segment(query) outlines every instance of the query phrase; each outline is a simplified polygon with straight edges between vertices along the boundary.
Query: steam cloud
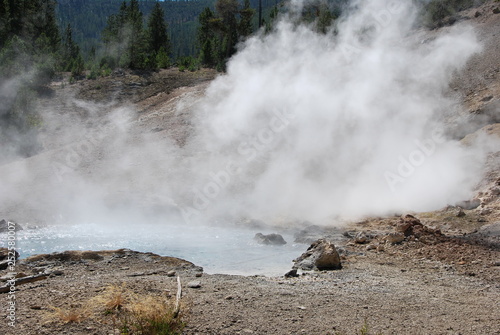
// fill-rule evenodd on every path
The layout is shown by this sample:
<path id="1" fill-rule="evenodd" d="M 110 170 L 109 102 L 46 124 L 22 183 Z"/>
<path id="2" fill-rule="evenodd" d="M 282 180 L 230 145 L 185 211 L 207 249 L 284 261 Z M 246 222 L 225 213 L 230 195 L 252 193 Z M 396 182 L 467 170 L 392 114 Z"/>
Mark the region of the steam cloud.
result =
<path id="1" fill-rule="evenodd" d="M 23 203 L 46 208 L 48 212 L 59 213 L 72 220 L 84 217 L 100 220 L 138 220 L 163 219 L 174 210 L 187 222 L 246 217 L 257 218 L 273 222 L 300 219 L 331 223 L 333 219 L 385 214 L 406 210 L 432 210 L 470 197 L 480 175 L 483 154 L 474 147 L 464 147 L 444 135 L 446 117 L 458 102 L 446 94 L 451 76 L 466 64 L 469 57 L 481 49 L 471 28 L 462 25 L 449 29 L 434 39 L 422 42 L 414 28 L 417 9 L 407 2 L 374 0 L 355 2 L 348 14 L 327 35 L 316 33 L 312 27 L 295 24 L 292 16 L 283 18 L 272 33 L 249 38 L 229 63 L 227 74 L 216 78 L 193 110 L 194 134 L 181 149 L 165 137 L 160 140 L 152 135 L 140 136 L 131 130 L 130 121 L 116 122 L 118 115 L 126 115 L 131 111 L 118 110 L 108 123 L 81 145 L 87 153 L 98 151 L 105 160 L 89 161 L 80 155 L 76 165 L 90 167 L 64 173 L 65 166 L 57 171 L 64 174 L 62 183 L 51 175 L 56 160 L 53 156 L 42 174 L 38 157 L 20 163 L 0 177 L 7 188 L 0 197 L 1 203 Z M 150 217 L 139 211 L 132 216 L 129 205 L 135 201 L 158 205 Z M 36 190 L 20 196 L 19 187 L 29 187 Z M 27 178 L 35 168 L 40 179 Z M 13 205 L 2 209 L 5 215 Z M 26 179 L 34 183 L 26 186 Z"/>
<path id="2" fill-rule="evenodd" d="M 322 35 L 303 25 L 297 26 L 289 20 L 282 20 L 271 35 L 252 38 L 230 63 L 227 75 L 219 78 L 209 89 L 199 116 L 200 141 L 195 145 L 205 144 L 205 151 L 212 153 L 209 157 L 212 185 L 209 178 L 193 193 L 196 201 L 191 208 L 215 207 L 221 210 L 229 208 L 250 216 L 323 219 L 330 217 L 348 217 L 388 213 L 401 210 L 430 210 L 468 198 L 477 179 L 481 160 L 477 154 L 444 137 L 444 117 L 447 111 L 454 108 L 455 101 L 445 95 L 453 72 L 463 67 L 470 56 L 479 51 L 480 47 L 471 28 L 459 26 L 424 44 L 412 30 L 417 11 L 414 7 L 402 1 L 356 1 L 353 12 L 338 25 L 338 34 Z M 223 184 L 230 179 L 227 186 L 218 188 L 213 183 Z"/>

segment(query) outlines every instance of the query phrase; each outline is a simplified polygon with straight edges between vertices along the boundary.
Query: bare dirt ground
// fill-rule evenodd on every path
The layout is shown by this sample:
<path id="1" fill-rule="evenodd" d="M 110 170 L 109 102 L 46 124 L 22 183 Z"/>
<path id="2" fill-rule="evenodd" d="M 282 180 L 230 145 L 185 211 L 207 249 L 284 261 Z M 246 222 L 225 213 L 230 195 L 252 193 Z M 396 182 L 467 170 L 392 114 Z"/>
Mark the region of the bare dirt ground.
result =
<path id="1" fill-rule="evenodd" d="M 177 282 L 170 270 L 180 276 L 183 288 L 182 309 L 186 319 L 184 334 L 358 334 L 367 325 L 371 334 L 500 334 L 500 158 L 498 153 L 491 153 L 485 169 L 485 177 L 471 202 L 429 213 L 413 213 L 425 225 L 419 233 L 408 234 L 401 243 L 392 244 L 387 241 L 388 234 L 397 232 L 401 225 L 401 217 L 372 218 L 347 224 L 343 231 L 348 238 L 340 246 L 343 269 L 334 271 L 306 272 L 295 278 L 251 276 L 205 275 L 200 268 L 186 261 L 125 250 L 81 253 L 75 252 L 36 257 L 19 262 L 15 270 L 25 275 L 48 274 L 46 279 L 18 286 L 16 293 L 16 322 L 14 327 L 8 326 L 8 319 L 1 317 L 0 334 L 120 334 L 119 324 L 89 307 L 89 301 L 102 294 L 109 285 L 123 285 L 140 296 L 150 295 L 172 302 L 177 290 Z M 132 101 L 137 107 L 135 132 L 152 132 L 157 137 L 169 137 L 182 146 L 189 133 L 188 117 L 172 106 L 184 96 L 202 94 L 207 82 L 217 74 L 207 70 L 195 73 L 182 73 L 171 69 L 152 74 L 120 73 L 94 81 L 83 81 L 72 86 L 54 82 L 50 106 L 57 98 L 61 101 L 60 117 L 97 124 L 104 119 L 107 104 L 114 107 Z M 458 121 L 454 126 L 459 137 L 482 131 L 499 136 L 500 72 L 500 15 L 492 12 L 500 5 L 492 0 L 481 7 L 462 12 L 460 19 L 474 25 L 485 47 L 484 51 L 472 59 L 465 70 L 457 76 L 451 85 L 451 94 L 459 95 L 465 107 L 463 114 L 475 123 L 473 127 L 464 128 Z M 41 135 L 48 155 L 74 140 L 54 142 L 50 139 L 64 129 L 48 128 Z M 1 214 L 13 218 L 17 215 L 38 216 L 13 204 L 3 206 Z M 8 294 L 0 294 L 3 316 L 7 315 Z M 93 100 L 100 108 L 79 107 L 78 101 Z M 367 239 L 361 243 L 355 239 L 358 232 L 363 232 Z M 199 288 L 188 288 L 188 282 L 199 281 Z M 5 282 L 9 276 L 7 270 L 0 270 Z M 67 105 L 67 95 L 73 95 L 72 105 Z M 68 315 L 75 315 L 75 321 L 68 321 Z M 65 110 L 75 110 L 73 114 L 66 115 Z M 323 235 L 329 238 L 327 228 Z"/>

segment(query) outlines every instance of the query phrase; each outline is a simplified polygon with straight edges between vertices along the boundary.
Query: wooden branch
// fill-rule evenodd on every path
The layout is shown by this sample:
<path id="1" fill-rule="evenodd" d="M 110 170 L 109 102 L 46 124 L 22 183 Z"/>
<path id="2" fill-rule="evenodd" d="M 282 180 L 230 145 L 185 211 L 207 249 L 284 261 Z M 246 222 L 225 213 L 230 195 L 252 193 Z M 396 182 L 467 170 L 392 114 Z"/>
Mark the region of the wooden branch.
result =
<path id="1" fill-rule="evenodd" d="M 36 282 L 37 281 L 46 279 L 48 276 L 45 274 L 39 274 L 37 275 L 29 276 L 15 279 L 13 284 L 8 284 L 1 287 L 0 288 L 0 293 L 6 293 L 10 291 L 11 290 L 11 286 L 16 286 L 28 283 Z"/>
<path id="2" fill-rule="evenodd" d="M 177 281 L 178 287 L 176 296 L 176 300 L 174 310 L 174 319 L 175 317 L 176 319 L 180 312 L 180 301 L 182 294 L 182 290 L 180 276 L 177 276 Z"/>

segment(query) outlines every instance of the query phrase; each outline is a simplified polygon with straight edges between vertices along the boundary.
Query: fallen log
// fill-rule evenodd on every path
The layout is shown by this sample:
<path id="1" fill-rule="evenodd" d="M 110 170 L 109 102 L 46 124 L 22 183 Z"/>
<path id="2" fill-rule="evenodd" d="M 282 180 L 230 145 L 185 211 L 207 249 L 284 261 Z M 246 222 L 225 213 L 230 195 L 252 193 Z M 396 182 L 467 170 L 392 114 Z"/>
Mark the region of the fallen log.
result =
<path id="1" fill-rule="evenodd" d="M 180 312 L 180 301 L 182 294 L 182 290 L 180 276 L 177 276 L 177 281 L 178 287 L 176 296 L 176 300 L 174 310 L 174 319 L 175 317 L 176 319 Z"/>
<path id="2" fill-rule="evenodd" d="M 6 293 L 10 291 L 12 286 L 16 287 L 16 286 L 29 283 L 35 282 L 37 281 L 46 279 L 48 276 L 45 274 L 39 274 L 37 275 L 29 276 L 15 279 L 14 281 L 9 281 L 9 283 L 8 284 L 1 287 L 0 288 L 0 293 Z"/>

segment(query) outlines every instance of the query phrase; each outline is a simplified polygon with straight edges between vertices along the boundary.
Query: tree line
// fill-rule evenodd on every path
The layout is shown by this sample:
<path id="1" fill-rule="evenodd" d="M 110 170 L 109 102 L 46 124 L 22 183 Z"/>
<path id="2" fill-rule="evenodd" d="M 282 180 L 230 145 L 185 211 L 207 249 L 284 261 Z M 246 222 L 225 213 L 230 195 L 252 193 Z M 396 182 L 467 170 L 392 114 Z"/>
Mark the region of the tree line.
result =
<path id="1" fill-rule="evenodd" d="M 45 92 L 46 85 L 57 72 L 71 72 L 73 81 L 86 75 L 89 79 L 108 74 L 116 67 L 136 69 L 155 69 L 168 67 L 175 63 L 181 70 L 188 69 L 193 71 L 203 66 L 224 71 L 228 59 L 236 52 L 237 44 L 247 38 L 260 28 L 269 31 L 279 12 L 284 10 L 277 1 L 261 0 L 197 0 L 190 1 L 112 0 L 59 0 L 59 8 L 57 0 L 0 0 L 0 99 L 0 155 L 30 155 L 37 151 L 36 132 L 41 122 L 34 107 L 34 99 Z M 319 0 L 315 2 L 308 2 L 302 12 L 302 22 L 309 22 L 319 33 L 326 33 L 349 0 Z M 422 16 L 424 24 L 430 27 L 439 26 L 444 18 L 475 4 L 475 0 L 432 0 L 424 4 Z M 92 13 L 92 8 L 105 8 L 97 19 L 89 20 L 87 38 L 82 38 L 81 28 L 76 34 L 71 22 L 80 22 L 73 20 L 79 7 L 87 10 L 82 13 Z M 181 8 L 181 13 L 165 12 L 165 8 Z M 105 11 L 109 12 L 102 25 L 98 22 Z M 173 27 L 166 22 L 168 17 L 175 18 Z M 187 51 L 178 51 L 185 46 Z M 178 29 L 182 26 L 190 29 Z M 148 15 L 142 14 L 147 9 Z"/>
<path id="2" fill-rule="evenodd" d="M 164 18 L 164 12 L 158 1 L 155 5 L 147 21 L 146 27 L 144 24 L 143 14 L 139 7 L 139 0 L 131 0 L 129 4 L 124 1 L 121 6 L 118 13 L 108 17 L 107 24 L 102 33 L 102 40 L 104 44 L 103 55 L 99 65 L 111 68 L 119 67 L 135 69 L 148 69 L 165 68 L 170 65 L 169 56 L 171 47 L 167 29 L 167 24 Z"/>
<path id="3" fill-rule="evenodd" d="M 68 52 L 75 54 L 79 53 L 78 46 L 62 37 L 57 24 L 55 11 L 56 3 L 52 0 L 2 0 L 0 4 L 0 96 L 2 103 L 0 107 L 0 154 L 3 162 L 16 155 L 29 156 L 38 150 L 36 129 L 40 126 L 41 120 L 36 112 L 34 101 L 37 95 L 43 93 L 46 85 L 57 71 L 67 67 L 72 60 L 65 58 Z"/>

